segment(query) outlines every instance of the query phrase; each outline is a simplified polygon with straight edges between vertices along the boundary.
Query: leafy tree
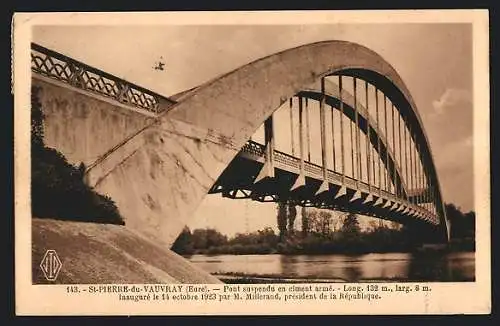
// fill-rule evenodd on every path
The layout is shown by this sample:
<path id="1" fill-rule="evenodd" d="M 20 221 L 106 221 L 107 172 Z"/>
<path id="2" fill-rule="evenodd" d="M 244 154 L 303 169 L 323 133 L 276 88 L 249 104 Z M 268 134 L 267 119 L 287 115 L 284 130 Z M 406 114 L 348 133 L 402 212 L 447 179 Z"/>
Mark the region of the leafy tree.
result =
<path id="1" fill-rule="evenodd" d="M 279 202 L 278 204 L 277 213 L 277 224 L 279 232 L 280 241 L 284 241 L 283 240 L 286 235 L 287 229 L 287 222 L 288 218 L 287 209 L 287 204 L 283 202 Z"/>
<path id="2" fill-rule="evenodd" d="M 277 237 L 273 229 L 269 227 L 267 227 L 262 230 L 258 230 L 257 232 L 259 241 L 258 242 L 263 244 L 267 244 L 273 247 L 277 244 Z"/>
<path id="3" fill-rule="evenodd" d="M 320 230 L 319 228 L 320 233 L 324 236 L 328 236 L 331 232 L 332 222 L 332 214 L 328 212 L 324 211 L 320 211 L 319 214 L 319 224 Z"/>
<path id="4" fill-rule="evenodd" d="M 356 214 L 350 213 L 349 213 L 344 221 L 341 231 L 345 234 L 352 236 L 356 236 L 357 235 L 361 232 L 358 219 L 357 218 Z"/>
<path id="5" fill-rule="evenodd" d="M 321 224 L 319 220 L 319 216 L 317 211 L 313 210 L 308 210 L 307 213 L 308 225 L 309 233 L 321 233 Z"/>
<path id="6" fill-rule="evenodd" d="M 467 213 L 463 213 L 458 207 L 453 204 L 449 203 L 450 204 L 445 204 L 445 208 L 447 216 L 450 221 L 451 227 L 451 237 L 456 239 L 461 238 L 475 238 L 475 212 L 471 211 Z"/>
<path id="7" fill-rule="evenodd" d="M 295 206 L 296 205 L 290 204 L 288 206 L 288 234 L 292 235 L 294 232 L 294 225 L 297 214 L 297 210 Z"/>
<path id="8" fill-rule="evenodd" d="M 197 229 L 193 231 L 191 237 L 192 241 L 193 249 L 206 249 L 223 245 L 227 244 L 227 237 L 216 230 L 211 228 L 205 229 Z"/>
<path id="9" fill-rule="evenodd" d="M 323 210 L 318 212 L 316 211 L 312 211 L 308 213 L 308 218 L 310 227 L 310 231 L 314 232 L 314 233 L 324 237 L 328 237 L 332 231 L 333 218 L 331 213 Z"/>
<path id="10" fill-rule="evenodd" d="M 302 233 L 303 237 L 306 237 L 309 232 L 310 225 L 309 224 L 309 220 L 308 213 L 306 209 L 306 207 L 302 206 L 301 209 L 301 223 Z"/>
<path id="11" fill-rule="evenodd" d="M 467 237 L 475 238 L 475 231 L 476 215 L 474 211 L 471 211 L 465 214 L 464 215 L 464 220 L 463 224 L 464 228 L 464 235 Z"/>
<path id="12" fill-rule="evenodd" d="M 192 235 L 190 229 L 186 226 L 182 231 L 174 243 L 171 248 L 171 250 L 179 254 L 190 254 L 193 252 Z"/>

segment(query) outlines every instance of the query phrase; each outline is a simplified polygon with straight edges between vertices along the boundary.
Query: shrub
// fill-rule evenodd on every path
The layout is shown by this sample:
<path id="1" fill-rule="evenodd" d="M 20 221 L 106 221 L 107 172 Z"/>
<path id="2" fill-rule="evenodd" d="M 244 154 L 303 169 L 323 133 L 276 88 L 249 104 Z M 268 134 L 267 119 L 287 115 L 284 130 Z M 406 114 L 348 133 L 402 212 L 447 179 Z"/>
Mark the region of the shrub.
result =
<path id="1" fill-rule="evenodd" d="M 98 193 L 92 188 L 85 184 L 83 179 L 85 167 L 82 163 L 79 167 L 71 165 L 61 153 L 55 149 L 46 147 L 43 141 L 43 122 L 44 116 L 38 98 L 39 87 L 32 87 L 31 130 L 32 141 L 31 152 L 31 183 L 32 215 L 42 218 L 51 218 L 91 222 L 108 223 L 124 225 L 124 222 L 113 200 L 109 197 Z"/>

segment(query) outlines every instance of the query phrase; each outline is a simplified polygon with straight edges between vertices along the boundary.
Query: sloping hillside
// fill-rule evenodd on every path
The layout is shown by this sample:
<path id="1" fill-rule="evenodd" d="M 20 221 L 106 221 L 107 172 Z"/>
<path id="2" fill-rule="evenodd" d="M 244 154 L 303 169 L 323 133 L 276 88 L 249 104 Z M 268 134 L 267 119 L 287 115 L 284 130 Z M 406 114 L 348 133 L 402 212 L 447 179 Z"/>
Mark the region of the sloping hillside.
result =
<path id="1" fill-rule="evenodd" d="M 77 283 L 81 284 L 98 283 L 222 283 L 217 278 L 194 266 L 181 256 L 133 232 L 124 226 L 33 218 L 32 225 L 33 283 L 40 284 L 53 283 L 46 280 L 39 266 L 45 252 L 49 249 L 55 249 L 62 262 L 62 268 L 55 283 Z"/>

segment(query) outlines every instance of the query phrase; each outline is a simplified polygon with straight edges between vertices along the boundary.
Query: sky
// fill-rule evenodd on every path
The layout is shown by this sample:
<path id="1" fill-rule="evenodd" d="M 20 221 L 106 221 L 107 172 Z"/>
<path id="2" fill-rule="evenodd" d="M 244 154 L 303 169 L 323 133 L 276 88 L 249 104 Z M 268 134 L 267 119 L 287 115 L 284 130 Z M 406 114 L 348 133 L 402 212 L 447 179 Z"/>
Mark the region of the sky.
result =
<path id="1" fill-rule="evenodd" d="M 428 137 L 441 184 L 442 194 L 445 202 L 453 203 L 465 211 L 474 210 L 473 186 L 472 125 L 473 112 L 472 89 L 472 30 L 469 24 L 415 24 L 408 24 L 233 25 L 106 26 L 40 26 L 33 28 L 33 41 L 39 44 L 166 96 L 170 96 L 200 84 L 257 59 L 293 47 L 322 40 L 344 40 L 361 44 L 377 52 L 396 69 L 407 86 L 416 104 Z M 237 232 L 251 231 L 276 224 L 276 205 L 271 203 L 258 203 L 245 200 L 224 199 L 217 195 L 208 195 L 200 207 L 190 228 L 217 227 L 221 232 L 231 235 Z M 155 70 L 154 67 L 159 60 L 165 62 L 165 70 Z"/>

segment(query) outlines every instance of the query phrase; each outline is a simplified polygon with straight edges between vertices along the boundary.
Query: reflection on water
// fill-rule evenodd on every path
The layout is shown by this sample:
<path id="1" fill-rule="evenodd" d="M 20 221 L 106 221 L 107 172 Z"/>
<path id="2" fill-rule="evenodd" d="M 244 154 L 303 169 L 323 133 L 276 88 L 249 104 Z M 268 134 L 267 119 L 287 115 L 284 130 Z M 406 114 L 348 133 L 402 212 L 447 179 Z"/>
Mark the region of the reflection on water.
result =
<path id="1" fill-rule="evenodd" d="M 213 256 L 195 255 L 188 258 L 195 264 L 211 273 L 232 273 L 267 276 L 271 275 L 283 277 L 302 278 L 339 279 L 351 282 L 366 280 L 393 280 L 424 281 L 475 281 L 475 257 L 474 252 L 454 252 L 452 253 L 375 253 L 359 255 L 342 255 L 338 254 L 326 255 L 218 255 Z"/>

